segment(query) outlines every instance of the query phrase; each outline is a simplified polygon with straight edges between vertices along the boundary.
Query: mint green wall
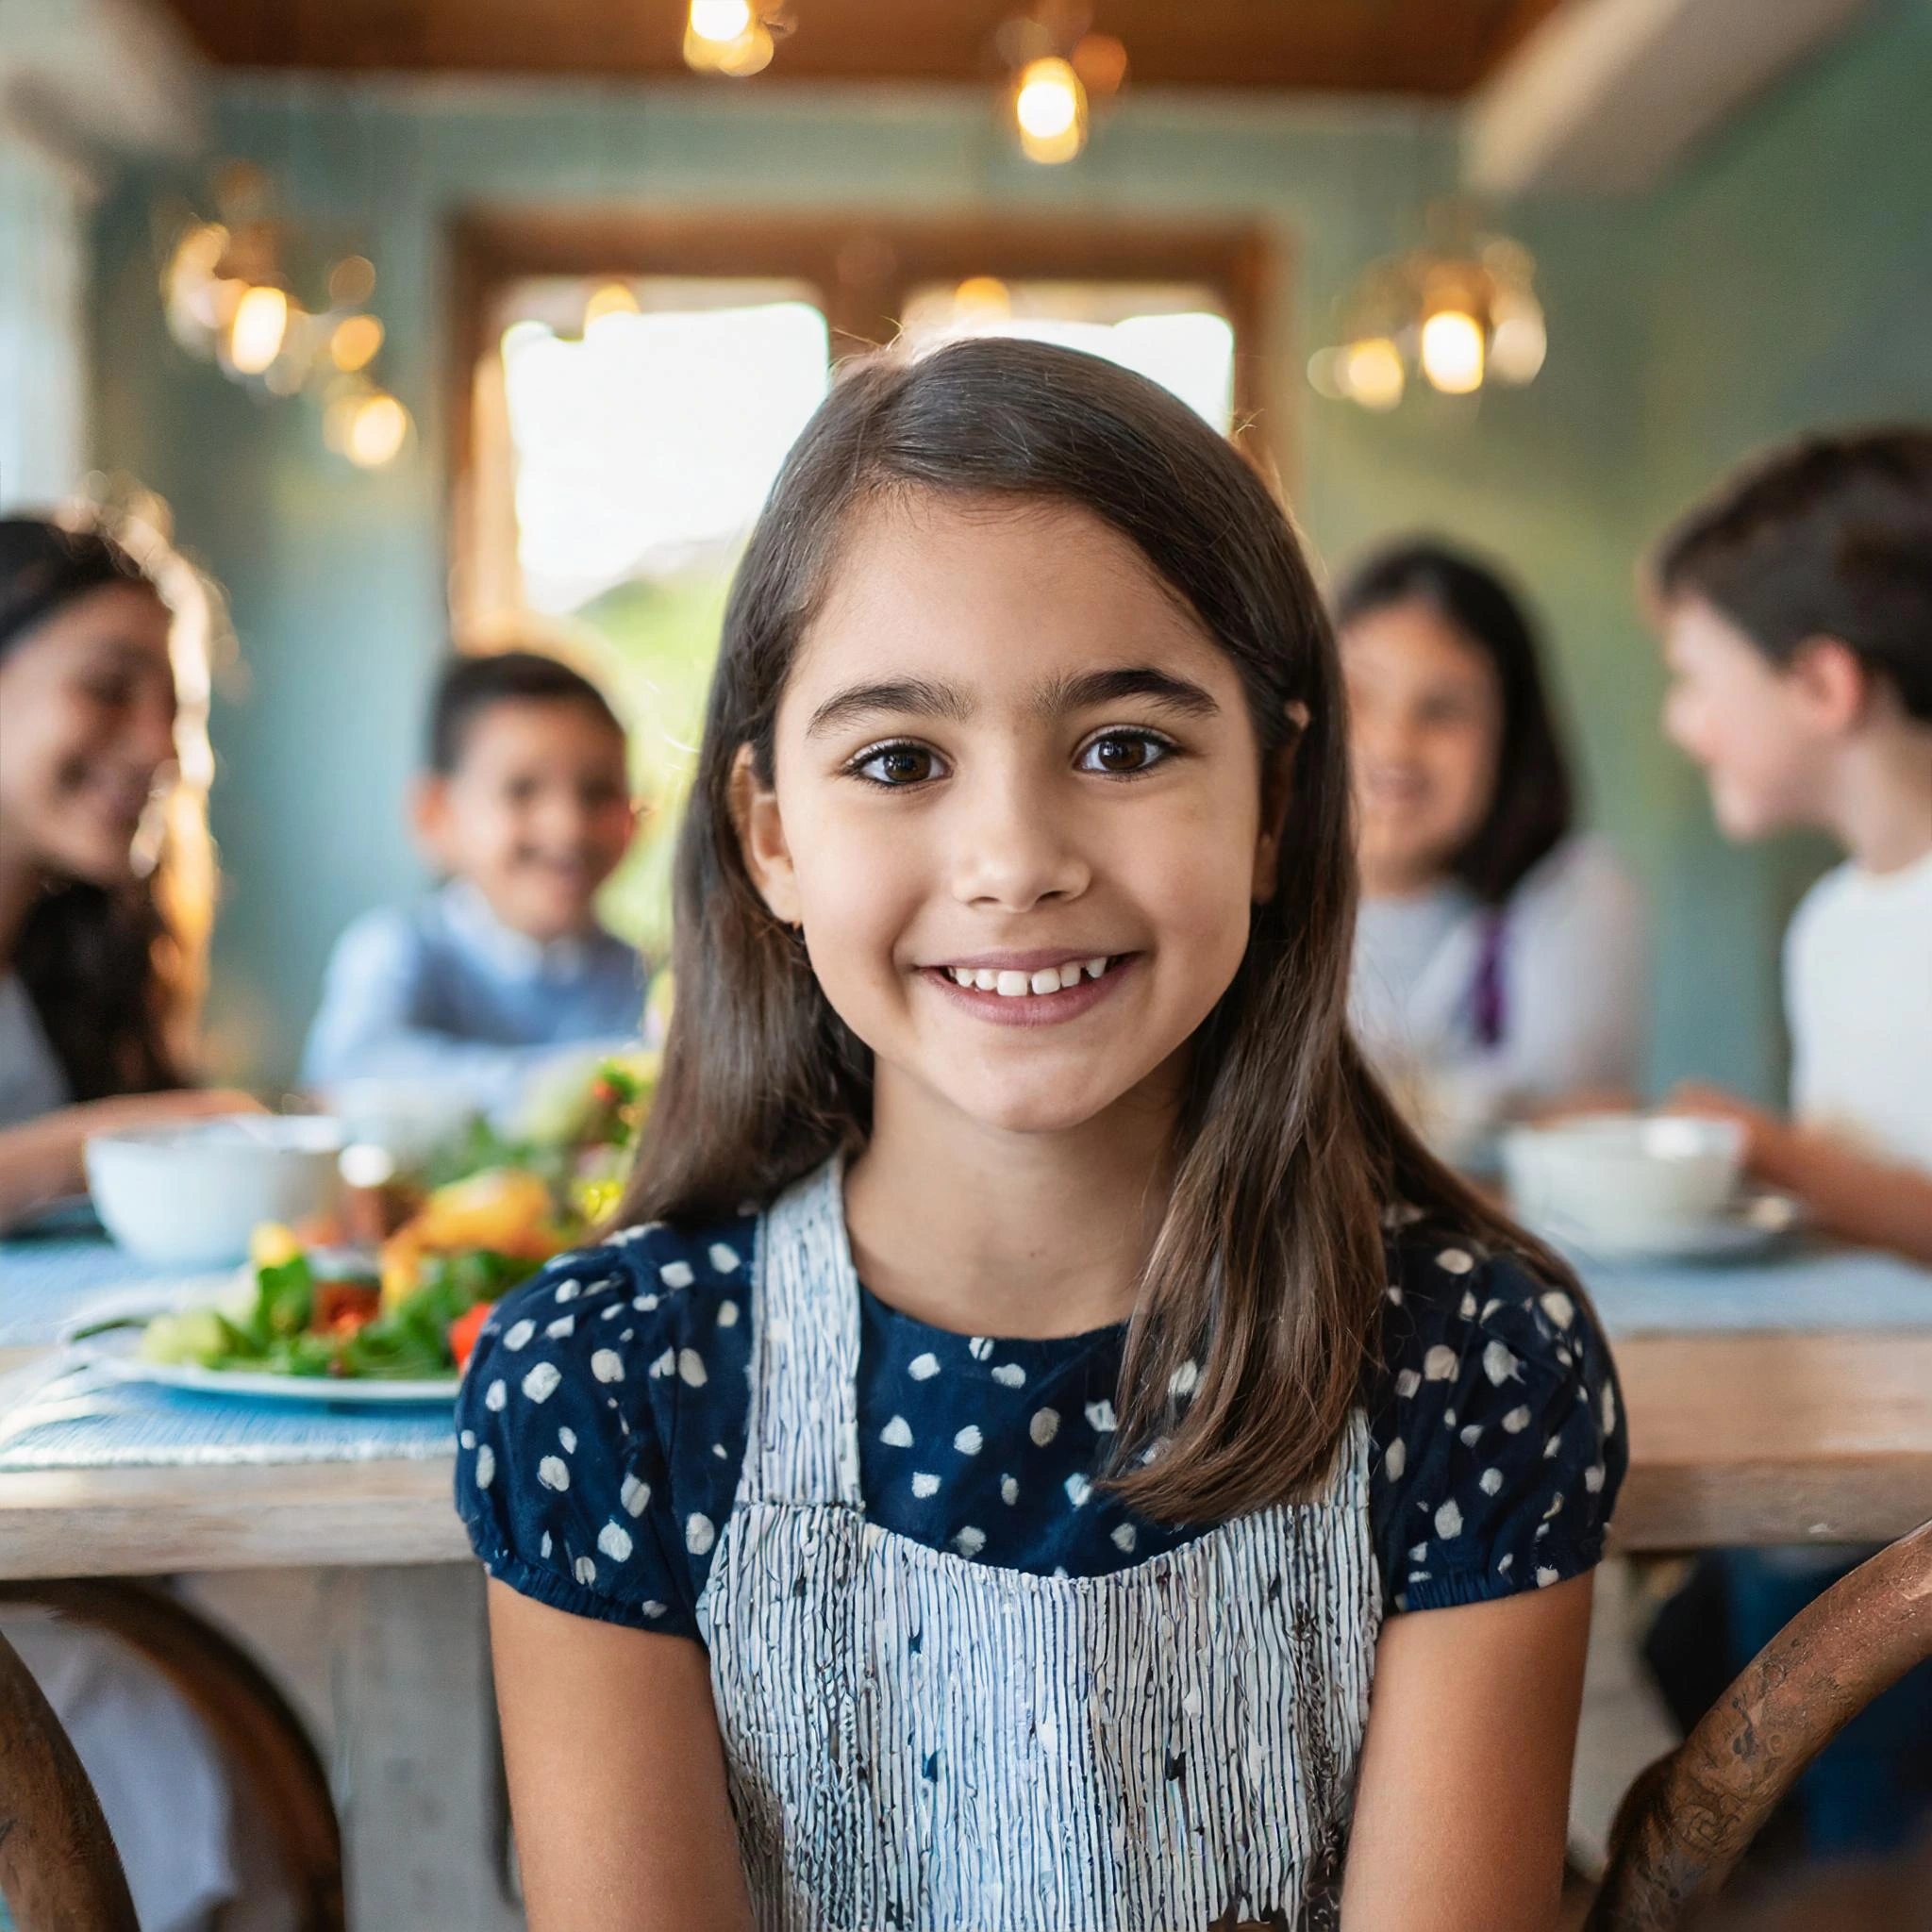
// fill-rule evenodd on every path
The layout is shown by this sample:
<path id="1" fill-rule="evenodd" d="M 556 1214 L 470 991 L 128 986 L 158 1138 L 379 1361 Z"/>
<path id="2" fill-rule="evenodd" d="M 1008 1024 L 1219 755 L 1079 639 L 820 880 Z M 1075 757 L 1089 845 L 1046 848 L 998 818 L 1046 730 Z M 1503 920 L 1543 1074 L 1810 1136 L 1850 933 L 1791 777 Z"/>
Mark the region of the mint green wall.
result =
<path id="1" fill-rule="evenodd" d="M 1798 417 L 1913 406 L 1932 414 L 1932 375 L 1894 350 L 1900 391 L 1884 400 L 1866 388 L 1865 300 L 1907 288 L 1895 259 L 1913 218 L 1928 233 L 1925 181 L 1911 181 L 1889 146 L 1902 115 L 1867 114 L 1868 97 L 1932 86 L 1926 5 L 1914 4 L 1752 117 L 1659 198 L 1632 207 L 1519 208 L 1508 219 L 1539 253 L 1554 342 L 1549 367 L 1531 390 L 1464 402 L 1426 396 L 1380 420 L 1313 397 L 1298 375 L 1350 275 L 1368 258 L 1418 239 L 1423 203 L 1453 180 L 1453 131 L 1443 119 L 1403 110 L 1129 98 L 1074 167 L 1036 170 L 1011 157 L 980 93 L 703 88 L 351 92 L 317 83 L 229 85 L 218 107 L 220 142 L 272 168 L 296 213 L 354 224 L 378 265 L 388 380 L 416 414 L 420 437 L 391 471 L 366 476 L 327 457 L 303 407 L 258 404 L 174 350 L 159 328 L 149 209 L 163 182 L 132 180 L 103 208 L 98 231 L 98 432 L 103 463 L 134 471 L 174 502 L 180 534 L 228 583 L 242 663 L 213 721 L 221 770 L 213 808 L 227 880 L 210 1016 L 224 1069 L 286 1079 L 332 936 L 359 908 L 410 891 L 419 877 L 399 826 L 422 691 L 441 642 L 447 223 L 465 206 L 511 203 L 1183 217 L 1262 222 L 1278 242 L 1282 291 L 1269 342 L 1275 417 L 1267 425 L 1305 532 L 1332 567 L 1386 532 L 1426 525 L 1479 543 L 1512 563 L 1545 613 L 1596 812 L 1658 894 L 1664 987 L 1657 1075 L 1694 1070 L 1761 1092 L 1774 1078 L 1774 938 L 1795 861 L 1716 847 L 1696 783 L 1654 738 L 1659 675 L 1632 597 L 1632 552 L 1681 496 L 1741 447 Z M 1743 294 L 1816 248 L 1838 250 L 1807 339 L 1837 366 L 1795 382 L 1776 317 L 1737 314 Z M 1820 150 L 1807 114 L 1833 129 L 1832 183 L 1806 196 L 1802 228 L 1786 216 L 1790 180 Z M 1850 243 L 1848 204 L 1870 192 L 1886 203 L 1866 249 Z M 1745 392 L 1714 406 L 1694 370 Z M 1719 360 L 1702 334 L 1751 347 Z"/>

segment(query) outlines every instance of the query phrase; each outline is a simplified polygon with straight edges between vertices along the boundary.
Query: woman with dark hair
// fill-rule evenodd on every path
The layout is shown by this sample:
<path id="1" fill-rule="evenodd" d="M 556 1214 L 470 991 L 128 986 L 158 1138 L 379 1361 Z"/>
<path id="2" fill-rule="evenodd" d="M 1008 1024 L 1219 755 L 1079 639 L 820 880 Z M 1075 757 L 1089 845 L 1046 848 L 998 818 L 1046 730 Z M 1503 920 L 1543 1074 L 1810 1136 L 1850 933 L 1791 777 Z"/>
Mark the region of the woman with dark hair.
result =
<path id="1" fill-rule="evenodd" d="M 1357 929 L 1351 1014 L 1361 1043 L 1439 1151 L 1457 1160 L 1481 1160 L 1491 1131 L 1507 1119 L 1574 1105 L 1627 1101 L 1638 1082 L 1645 1023 L 1646 934 L 1639 894 L 1603 844 L 1573 833 L 1574 791 L 1564 750 L 1545 692 L 1535 637 L 1519 599 L 1492 570 L 1439 543 L 1416 541 L 1378 554 L 1346 582 L 1336 606 L 1348 697 L 1362 896 Z"/>
<path id="2" fill-rule="evenodd" d="M 89 1135 L 133 1123 L 250 1108 L 245 1095 L 189 1091 L 175 1058 L 181 954 L 157 903 L 152 856 L 142 836 L 175 771 L 175 683 L 169 651 L 173 613 L 136 559 L 108 534 L 35 518 L 0 519 L 0 1227 L 81 1187 L 81 1152 Z"/>
<path id="3" fill-rule="evenodd" d="M 83 1187 L 82 1154 L 88 1136 L 114 1127 L 253 1108 L 245 1094 L 187 1091 L 177 1056 L 184 956 L 157 900 L 157 858 L 167 841 L 150 836 L 175 770 L 176 691 L 170 646 L 175 616 L 157 583 L 126 549 L 103 532 L 36 518 L 0 519 L 0 1229 Z M 234 1814 L 224 1765 L 201 1721 L 159 1673 L 111 1639 L 24 1606 L 4 1610 L 4 1626 L 71 1736 L 108 1817 L 143 1926 L 151 1932 L 203 1932 L 237 1889 Z"/>

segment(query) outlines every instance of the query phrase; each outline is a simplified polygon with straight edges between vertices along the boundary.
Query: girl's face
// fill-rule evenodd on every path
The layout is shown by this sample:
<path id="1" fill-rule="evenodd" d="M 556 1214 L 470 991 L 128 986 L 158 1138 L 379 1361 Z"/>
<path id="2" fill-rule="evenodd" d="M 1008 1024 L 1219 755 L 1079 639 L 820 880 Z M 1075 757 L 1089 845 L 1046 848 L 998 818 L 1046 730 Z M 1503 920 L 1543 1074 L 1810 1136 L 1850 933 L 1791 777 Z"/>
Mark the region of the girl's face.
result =
<path id="1" fill-rule="evenodd" d="M 1001 508 L 922 498 L 874 508 L 849 531 L 826 602 L 802 646 L 776 712 L 774 789 L 758 787 L 741 753 L 737 795 L 742 846 L 753 878 L 778 917 L 801 924 L 813 968 L 830 1004 L 874 1055 L 880 1107 L 896 1080 L 980 1126 L 1036 1135 L 1079 1126 L 1152 1080 L 1150 1095 L 1170 1096 L 1186 1044 L 1230 983 L 1246 949 L 1251 904 L 1273 890 L 1277 839 L 1264 827 L 1258 748 L 1235 666 L 1126 540 L 1086 512 L 1060 507 Z"/>
<path id="2" fill-rule="evenodd" d="M 140 821 L 174 758 L 175 686 L 169 654 L 170 614 L 152 591 L 133 584 L 99 588 L 66 605 L 0 656 L 0 846 L 11 859 L 50 874 L 109 887 L 127 878 Z"/>
<path id="3" fill-rule="evenodd" d="M 1491 659 L 1427 605 L 1410 600 L 1373 609 L 1348 624 L 1339 638 L 1347 691 L 1359 857 L 1365 891 L 1377 895 L 1418 891 L 1437 882 L 1482 823 L 1493 798 L 1503 722 L 1500 684 Z"/>

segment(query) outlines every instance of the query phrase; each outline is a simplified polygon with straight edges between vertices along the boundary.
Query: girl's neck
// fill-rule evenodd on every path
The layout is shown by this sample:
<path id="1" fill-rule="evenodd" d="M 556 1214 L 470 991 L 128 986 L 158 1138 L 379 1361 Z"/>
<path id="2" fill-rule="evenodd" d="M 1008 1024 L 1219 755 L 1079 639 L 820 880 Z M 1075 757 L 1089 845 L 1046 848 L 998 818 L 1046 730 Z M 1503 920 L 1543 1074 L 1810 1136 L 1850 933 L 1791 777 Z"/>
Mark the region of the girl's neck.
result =
<path id="1" fill-rule="evenodd" d="M 1166 1206 L 1179 1070 L 1165 1067 L 1101 1116 L 1061 1133 L 1025 1134 L 985 1128 L 881 1067 L 874 1096 L 873 1136 L 847 1174 L 845 1213 L 858 1273 L 870 1291 L 899 1311 L 953 1332 L 1021 1339 L 1075 1335 L 1125 1320 L 1132 1313 L 1140 1274 Z"/>

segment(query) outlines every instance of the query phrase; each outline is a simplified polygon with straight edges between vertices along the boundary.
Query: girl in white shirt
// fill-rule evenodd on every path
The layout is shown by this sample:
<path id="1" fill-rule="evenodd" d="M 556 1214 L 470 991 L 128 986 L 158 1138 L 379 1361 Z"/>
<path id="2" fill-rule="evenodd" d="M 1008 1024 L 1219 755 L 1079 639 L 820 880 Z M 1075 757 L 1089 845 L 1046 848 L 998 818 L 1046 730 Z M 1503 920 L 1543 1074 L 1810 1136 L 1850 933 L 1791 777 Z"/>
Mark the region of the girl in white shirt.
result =
<path id="1" fill-rule="evenodd" d="M 1453 1159 L 1480 1164 L 1494 1128 L 1509 1119 L 1581 1103 L 1625 1102 L 1638 1084 L 1645 1027 L 1646 929 L 1639 893 L 1602 842 L 1573 834 L 1573 781 L 1541 677 L 1535 638 L 1519 600 L 1491 569 L 1434 542 L 1414 541 L 1378 555 L 1348 580 L 1337 603 L 1340 639 L 1348 691 L 1363 897 L 1357 930 L 1351 1014 L 1361 1043 L 1439 1150 Z"/>

